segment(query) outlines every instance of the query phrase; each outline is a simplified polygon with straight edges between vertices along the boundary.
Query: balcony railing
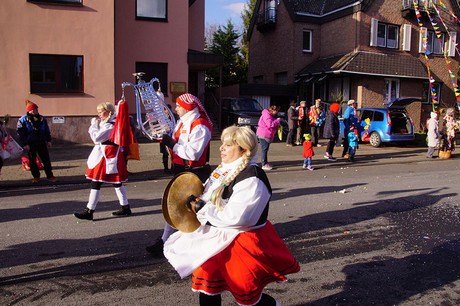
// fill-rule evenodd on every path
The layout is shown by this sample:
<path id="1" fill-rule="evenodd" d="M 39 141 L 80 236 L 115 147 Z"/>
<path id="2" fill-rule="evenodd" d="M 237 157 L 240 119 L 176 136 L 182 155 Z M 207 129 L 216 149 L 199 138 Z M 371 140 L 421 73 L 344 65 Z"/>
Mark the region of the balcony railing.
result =
<path id="1" fill-rule="evenodd" d="M 424 11 L 433 9 L 433 3 L 436 4 L 436 0 L 415 0 L 415 2 L 417 5 L 419 10 Z M 402 3 L 402 10 L 413 9 L 415 9 L 413 0 L 403 0 Z"/>
<path id="2" fill-rule="evenodd" d="M 270 7 L 266 9 L 265 9 L 263 13 L 257 15 L 257 19 L 256 23 L 257 29 L 261 32 L 265 32 L 275 27 L 277 20 L 277 12 L 276 7 Z"/>

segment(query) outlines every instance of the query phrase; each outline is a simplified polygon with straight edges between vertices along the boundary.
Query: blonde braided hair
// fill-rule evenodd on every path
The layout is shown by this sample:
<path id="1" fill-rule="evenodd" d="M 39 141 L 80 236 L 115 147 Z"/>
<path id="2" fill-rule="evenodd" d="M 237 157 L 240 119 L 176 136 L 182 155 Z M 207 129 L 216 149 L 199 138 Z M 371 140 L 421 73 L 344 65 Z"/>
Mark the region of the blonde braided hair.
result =
<path id="1" fill-rule="evenodd" d="M 240 173 L 246 168 L 257 152 L 257 137 L 253 131 L 248 127 L 231 126 L 223 130 L 221 137 L 222 143 L 228 145 L 238 145 L 243 152 L 242 157 L 242 162 L 238 166 L 234 173 L 223 181 L 221 185 L 214 190 L 211 195 L 210 200 L 219 210 L 223 210 L 222 198 L 222 194 L 224 190 L 236 177 Z M 221 163 L 213 172 L 210 177 L 220 168 L 223 167 Z"/>
<path id="2" fill-rule="evenodd" d="M 115 106 L 109 102 L 103 102 L 97 105 L 97 110 L 100 110 L 109 112 L 109 115 L 105 119 L 101 121 L 101 123 L 105 123 L 109 121 L 113 114 L 114 116 L 115 112 Z"/>

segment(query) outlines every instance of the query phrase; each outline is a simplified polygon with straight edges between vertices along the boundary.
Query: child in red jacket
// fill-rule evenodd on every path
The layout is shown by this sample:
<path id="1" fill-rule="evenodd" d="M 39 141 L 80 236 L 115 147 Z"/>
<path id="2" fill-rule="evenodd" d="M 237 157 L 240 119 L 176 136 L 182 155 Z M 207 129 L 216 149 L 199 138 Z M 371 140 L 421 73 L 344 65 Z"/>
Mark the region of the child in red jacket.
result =
<path id="1" fill-rule="evenodd" d="M 309 134 L 305 134 L 303 135 L 305 140 L 303 143 L 303 155 L 304 159 L 303 164 L 303 168 L 311 171 L 315 169 L 311 166 L 312 157 L 314 156 L 313 145 L 311 139 L 311 135 Z"/>

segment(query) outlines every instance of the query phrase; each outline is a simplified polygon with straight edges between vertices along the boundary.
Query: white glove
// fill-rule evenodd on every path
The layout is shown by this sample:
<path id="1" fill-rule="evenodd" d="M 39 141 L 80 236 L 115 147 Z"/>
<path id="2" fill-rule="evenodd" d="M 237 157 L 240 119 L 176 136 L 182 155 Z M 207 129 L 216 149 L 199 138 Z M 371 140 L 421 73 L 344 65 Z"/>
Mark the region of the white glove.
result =
<path id="1" fill-rule="evenodd" d="M 98 119 L 94 117 L 94 118 L 91 119 L 91 125 L 97 125 L 98 123 Z"/>

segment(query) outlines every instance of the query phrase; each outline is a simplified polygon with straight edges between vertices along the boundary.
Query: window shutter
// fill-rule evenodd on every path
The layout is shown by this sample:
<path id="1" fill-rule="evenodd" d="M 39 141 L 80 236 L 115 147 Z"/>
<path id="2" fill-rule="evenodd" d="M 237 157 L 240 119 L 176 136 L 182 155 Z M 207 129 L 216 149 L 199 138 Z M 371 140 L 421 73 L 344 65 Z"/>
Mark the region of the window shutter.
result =
<path id="1" fill-rule="evenodd" d="M 405 51 L 410 51 L 411 47 L 411 32 L 412 28 L 410 24 L 404 24 L 403 27 L 403 31 L 402 50 Z"/>
<path id="2" fill-rule="evenodd" d="M 371 33 L 370 42 L 370 46 L 377 46 L 377 42 L 378 28 L 378 20 L 374 18 L 372 18 L 371 21 Z"/>
<path id="3" fill-rule="evenodd" d="M 424 53 L 424 50 L 426 50 L 427 38 L 427 28 L 425 27 L 420 27 L 419 47 L 419 53 Z"/>
<path id="4" fill-rule="evenodd" d="M 453 57 L 455 57 L 456 45 L 456 40 L 457 32 L 449 32 L 449 36 L 448 51 L 448 56 Z"/>

